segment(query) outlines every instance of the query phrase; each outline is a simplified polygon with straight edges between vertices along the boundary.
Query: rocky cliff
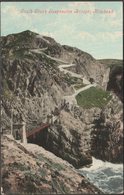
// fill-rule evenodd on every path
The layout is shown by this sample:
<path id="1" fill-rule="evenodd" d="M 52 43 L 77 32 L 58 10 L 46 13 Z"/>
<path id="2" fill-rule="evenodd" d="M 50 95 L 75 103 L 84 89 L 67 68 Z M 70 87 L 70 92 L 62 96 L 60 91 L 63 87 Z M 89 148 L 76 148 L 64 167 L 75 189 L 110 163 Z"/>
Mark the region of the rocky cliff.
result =
<path id="1" fill-rule="evenodd" d="M 4 97 L 3 100 L 4 107 L 8 117 L 10 117 L 10 107 L 13 107 L 15 121 L 19 120 L 20 116 L 24 118 L 28 121 L 36 121 L 40 122 L 45 120 L 47 114 L 50 114 L 52 110 L 54 110 L 55 106 L 59 104 L 62 98 L 62 95 L 71 93 L 73 90 L 70 86 L 65 77 L 65 75 L 60 72 L 57 66 L 58 63 L 56 61 L 49 58 L 43 53 L 36 53 L 31 51 L 31 49 L 39 48 L 43 48 L 46 46 L 47 42 L 44 41 L 44 39 L 36 37 L 36 34 L 29 31 L 25 31 L 27 32 L 20 33 L 16 35 L 10 35 L 6 37 L 2 38 L 2 66 L 1 71 L 3 79 L 2 78 L 3 94 Z M 8 119 L 7 117 L 6 121 L 7 123 Z"/>
<path id="2" fill-rule="evenodd" d="M 109 79 L 108 83 L 107 84 L 107 90 L 112 91 L 119 97 L 122 102 L 123 100 L 123 62 L 122 60 L 118 60 L 114 59 L 115 60 L 107 59 L 105 60 L 100 60 L 98 61 L 104 65 L 108 66 L 110 68 Z"/>
<path id="3" fill-rule="evenodd" d="M 65 59 L 70 62 L 76 64 L 76 65 L 77 66 L 73 67 L 67 69 L 70 70 L 76 73 L 81 74 L 90 81 L 90 77 L 91 78 L 102 87 L 106 90 L 107 84 L 109 77 L 110 68 L 107 66 L 103 66 L 103 64 L 98 61 L 89 54 L 80 50 L 76 48 L 71 47 L 64 45 L 66 46 L 63 46 L 64 49 L 62 54 L 61 55 L 62 58 Z"/>
<path id="4" fill-rule="evenodd" d="M 77 173 L 73 166 L 45 150 L 43 148 L 33 144 L 25 145 L 18 143 L 9 136 L 2 136 L 2 142 L 1 146 L 2 150 L 1 166 L 2 182 L 2 187 L 4 195 L 13 194 L 101 194 L 103 193 L 94 186 L 86 179 L 82 176 Z"/>
<path id="5" fill-rule="evenodd" d="M 92 152 L 95 156 L 93 149 L 98 146 L 92 144 L 91 135 L 95 128 L 96 130 L 102 132 L 102 127 L 98 125 L 102 113 L 107 117 L 104 113 L 103 107 L 92 107 L 88 109 L 74 105 L 70 105 L 71 96 L 75 90 L 73 85 L 78 81 L 69 74 L 60 71 L 59 66 L 62 64 L 75 64 L 75 66 L 67 69 L 79 74 L 86 79 L 93 78 L 100 88 L 106 89 L 110 70 L 111 69 L 99 62 L 90 55 L 76 48 L 61 45 L 51 38 L 39 35 L 30 31 L 26 31 L 21 33 L 9 35 L 1 38 L 2 52 L 2 64 L 1 68 L 3 93 L 2 100 L 2 127 L 8 132 L 10 132 L 10 125 L 12 114 L 14 123 L 19 123 L 25 119 L 27 131 L 29 131 L 43 122 L 47 122 L 48 116 L 52 114 L 54 117 L 53 123 L 48 130 L 48 138 L 44 145 L 45 148 L 60 157 L 66 160 L 78 168 L 91 163 L 92 161 Z M 116 161 L 122 152 L 122 149 L 119 149 L 119 154 L 117 150 L 117 157 L 109 158 L 110 161 Z M 101 155 L 99 152 L 97 157 L 108 160 L 108 155 Z M 112 101 L 111 106 L 120 104 L 117 99 L 116 104 Z M 105 129 L 108 128 L 105 120 L 104 125 Z M 115 114 L 110 113 L 110 120 Z M 107 101 L 106 110 L 109 108 L 109 104 Z M 120 116 L 117 116 L 117 120 L 122 120 Z M 112 132 L 116 133 L 116 128 L 114 128 Z M 68 101 L 65 101 L 65 97 L 68 97 Z M 102 98 L 106 103 L 106 98 Z M 42 141 L 38 144 L 42 145 Z M 99 94 L 98 101 L 101 94 Z M 121 107 L 118 108 L 122 111 Z"/>
<path id="6" fill-rule="evenodd" d="M 94 125 L 95 123 L 92 133 L 92 140 L 91 145 L 92 151 L 92 155 L 98 158 L 116 163 L 122 163 L 123 161 L 123 111 L 122 109 L 123 105 L 119 98 L 113 95 L 113 97 L 105 108 L 101 111 L 100 116 L 100 117 L 94 120 Z"/>

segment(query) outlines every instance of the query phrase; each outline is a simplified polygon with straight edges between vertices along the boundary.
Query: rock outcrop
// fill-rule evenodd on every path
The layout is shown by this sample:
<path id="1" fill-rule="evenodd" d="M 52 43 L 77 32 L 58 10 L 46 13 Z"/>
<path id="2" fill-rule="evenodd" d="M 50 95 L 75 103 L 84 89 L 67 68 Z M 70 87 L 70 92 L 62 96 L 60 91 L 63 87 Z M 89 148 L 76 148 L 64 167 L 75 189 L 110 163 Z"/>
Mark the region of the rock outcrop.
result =
<path id="1" fill-rule="evenodd" d="M 2 181 L 2 187 L 4 195 L 11 194 L 104 194 L 94 186 L 86 179 L 82 176 L 77 173 L 73 166 L 52 154 L 52 153 L 48 152 L 41 147 L 33 144 L 23 145 L 18 143 L 9 136 L 3 136 L 2 139 L 1 149 L 2 149 L 1 167 Z"/>
<path id="2" fill-rule="evenodd" d="M 123 62 L 124 61 L 120 60 L 112 59 L 114 60 L 108 59 L 104 60 L 100 60 L 98 61 L 104 65 L 104 66 L 108 66 L 110 68 L 109 79 L 107 85 L 107 90 L 112 91 L 119 97 L 122 102 L 123 100 Z"/>
<path id="3" fill-rule="evenodd" d="M 67 46 L 63 46 L 64 49 L 62 55 L 61 53 L 61 58 L 64 59 L 65 59 L 70 62 L 76 64 L 76 66 L 68 68 L 68 70 L 70 70 L 76 73 L 81 74 L 90 81 L 90 77 L 91 78 L 97 83 L 105 89 L 106 89 L 108 80 L 109 80 L 109 73 L 110 69 L 106 66 L 102 66 L 104 65 L 98 61 L 89 54 L 80 50 L 79 49 Z"/>
<path id="4" fill-rule="evenodd" d="M 4 120 L 6 119 L 4 125 L 8 123 L 10 116 L 11 108 L 13 108 L 13 111 L 15 122 L 19 120 L 20 116 L 26 119 L 26 121 L 31 121 L 43 122 L 46 118 L 47 114 L 50 114 L 53 109 L 61 103 L 62 95 L 68 94 L 72 93 L 73 90 L 70 85 L 67 81 L 64 74 L 60 73 L 57 66 L 58 64 L 56 61 L 49 58 L 43 53 L 40 54 L 31 52 L 31 48 L 41 48 L 45 47 L 47 43 L 41 38 L 37 38 L 36 34 L 29 31 L 25 31 L 27 32 L 20 33 L 16 35 L 11 35 L 2 38 L 2 65 L 1 72 L 2 76 L 3 98 L 3 104 L 6 116 L 4 116 Z"/>
<path id="5" fill-rule="evenodd" d="M 116 66 L 112 68 L 109 76 L 109 81 L 107 86 L 107 90 L 112 91 L 119 97 L 122 102 L 123 100 L 123 67 L 121 66 L 116 67 Z"/>
<path id="6" fill-rule="evenodd" d="M 109 161 L 115 163 L 123 163 L 123 114 L 122 103 L 117 97 L 113 95 L 113 97 L 106 107 L 101 111 L 100 116 L 99 118 L 94 120 L 94 125 L 95 123 L 94 129 L 92 132 L 92 141 L 91 145 L 92 151 L 92 155 L 96 157 L 97 158 L 101 159 L 104 161 Z"/>
<path id="7" fill-rule="evenodd" d="M 91 134 L 94 124 L 93 125 L 94 118 L 98 116 L 100 112 L 100 108 L 89 109 L 89 110 L 77 108 L 75 106 L 74 110 L 65 109 L 61 110 L 60 114 L 59 114 L 57 119 L 54 124 L 50 128 L 48 132 L 47 142 L 44 146 L 46 149 L 52 152 L 58 156 L 66 160 L 71 163 L 71 164 L 77 168 L 81 168 L 82 166 L 87 165 L 92 163 L 91 148 Z M 42 142 L 39 144 L 42 145 Z"/>

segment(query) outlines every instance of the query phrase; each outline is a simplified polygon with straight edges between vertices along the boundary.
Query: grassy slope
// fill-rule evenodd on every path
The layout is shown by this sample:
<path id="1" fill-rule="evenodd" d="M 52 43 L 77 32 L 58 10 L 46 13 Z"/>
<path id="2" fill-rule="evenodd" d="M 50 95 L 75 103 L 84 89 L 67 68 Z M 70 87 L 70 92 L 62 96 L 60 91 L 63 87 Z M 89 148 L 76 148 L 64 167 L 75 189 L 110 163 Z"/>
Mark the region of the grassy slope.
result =
<path id="1" fill-rule="evenodd" d="M 88 108 L 97 107 L 101 108 L 105 106 L 111 98 L 111 97 L 110 93 L 103 90 L 99 88 L 92 87 L 78 94 L 76 97 L 78 105 L 82 106 L 84 108 Z"/>

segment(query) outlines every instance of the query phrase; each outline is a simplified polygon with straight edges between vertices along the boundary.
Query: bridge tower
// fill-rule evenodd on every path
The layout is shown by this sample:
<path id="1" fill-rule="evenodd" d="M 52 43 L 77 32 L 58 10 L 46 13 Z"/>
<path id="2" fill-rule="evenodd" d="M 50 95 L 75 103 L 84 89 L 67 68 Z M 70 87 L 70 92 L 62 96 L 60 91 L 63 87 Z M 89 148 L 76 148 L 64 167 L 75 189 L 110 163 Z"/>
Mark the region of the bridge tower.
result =
<path id="1" fill-rule="evenodd" d="M 27 140 L 26 131 L 26 124 L 24 120 L 22 123 L 22 142 L 25 144 L 27 144 Z"/>

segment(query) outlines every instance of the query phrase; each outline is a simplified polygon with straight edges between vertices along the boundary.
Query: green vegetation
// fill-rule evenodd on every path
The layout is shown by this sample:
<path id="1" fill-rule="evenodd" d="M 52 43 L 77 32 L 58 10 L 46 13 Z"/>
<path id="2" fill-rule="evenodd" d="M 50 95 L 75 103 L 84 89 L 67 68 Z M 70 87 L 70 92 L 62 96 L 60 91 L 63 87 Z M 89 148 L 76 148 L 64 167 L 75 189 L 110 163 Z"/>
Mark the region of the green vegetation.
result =
<path id="1" fill-rule="evenodd" d="M 61 194 L 66 194 L 67 192 L 67 195 L 70 191 L 70 189 L 62 182 L 64 181 L 58 181 L 54 179 L 52 179 L 52 184 L 53 188 L 59 192 L 61 192 Z"/>
<path id="2" fill-rule="evenodd" d="M 41 180 L 40 181 L 40 177 L 37 177 L 36 173 L 30 172 L 25 171 L 24 173 L 25 179 L 25 183 L 23 188 L 25 192 L 29 192 L 27 193 L 32 192 L 29 194 L 32 194 L 36 192 L 36 184 L 40 184 Z"/>
<path id="3" fill-rule="evenodd" d="M 11 35 L 12 37 L 12 41 L 10 41 L 7 45 L 8 49 L 9 48 L 15 47 L 13 48 L 25 45 L 28 47 L 32 44 L 34 38 L 37 34 L 27 30 L 28 31 L 23 31 L 25 32 L 9 35 L 8 34 L 8 39 Z"/>
<path id="4" fill-rule="evenodd" d="M 73 87 L 77 90 L 86 86 L 85 84 L 81 83 L 82 84 L 78 84 Z"/>
<path id="5" fill-rule="evenodd" d="M 38 58 L 40 62 L 41 61 L 46 68 L 49 68 L 49 70 L 52 69 L 50 70 L 55 69 L 57 70 L 57 62 L 55 60 L 51 59 L 48 57 L 43 53 L 36 53 L 32 52 L 32 54 L 37 60 Z"/>
<path id="6" fill-rule="evenodd" d="M 59 171 L 64 170 L 64 165 L 60 165 L 62 164 L 52 162 L 48 159 L 43 156 L 43 155 L 40 154 L 37 156 L 39 160 L 46 162 L 47 165 L 53 169 Z"/>
<path id="7" fill-rule="evenodd" d="M 46 178 L 44 177 L 48 174 L 47 173 L 46 169 L 40 168 L 38 171 L 38 172 L 40 175 L 41 176 L 43 177 L 41 178 Z"/>
<path id="8" fill-rule="evenodd" d="M 18 162 L 15 162 L 11 164 L 11 167 L 18 170 L 23 171 L 30 171 L 30 167 L 25 165 Z"/>
<path id="9" fill-rule="evenodd" d="M 99 61 L 99 62 L 105 65 L 106 65 L 111 68 L 115 66 L 123 66 L 123 60 L 111 59 L 102 59 L 97 61 Z"/>
<path id="10" fill-rule="evenodd" d="M 83 80 L 79 78 L 70 76 L 67 74 L 65 76 L 66 82 L 70 85 L 79 84 L 83 84 Z"/>
<path id="11" fill-rule="evenodd" d="M 66 194 L 70 193 L 70 189 L 62 182 L 60 183 L 62 191 L 64 191 L 65 195 Z"/>
<path id="12" fill-rule="evenodd" d="M 15 100 L 16 98 L 15 95 L 9 90 L 5 90 L 4 88 L 3 95 L 2 93 L 3 98 L 9 101 L 10 103 L 11 101 L 11 105 Z"/>
<path id="13" fill-rule="evenodd" d="M 53 167 L 51 168 L 57 169 L 55 170 L 60 171 L 64 169 L 64 165 L 63 167 L 62 165 L 58 163 L 54 163 L 52 162 L 51 166 Z"/>
<path id="14" fill-rule="evenodd" d="M 13 53 L 14 57 L 17 58 L 24 58 L 25 55 L 27 50 L 23 49 L 17 49 L 19 50 L 15 50 Z"/>
<path id="15" fill-rule="evenodd" d="M 3 98 L 8 100 L 12 103 L 14 100 L 15 102 L 15 97 L 11 90 L 9 88 L 6 80 L 5 79 L 2 81 L 3 89 L 3 93 L 1 94 L 3 97 Z"/>
<path id="16" fill-rule="evenodd" d="M 76 96 L 76 98 L 78 105 L 82 106 L 84 108 L 88 108 L 97 107 L 101 108 L 103 107 L 110 101 L 111 97 L 110 93 L 99 88 L 92 87 L 88 89 L 84 91 L 83 91 Z"/>

